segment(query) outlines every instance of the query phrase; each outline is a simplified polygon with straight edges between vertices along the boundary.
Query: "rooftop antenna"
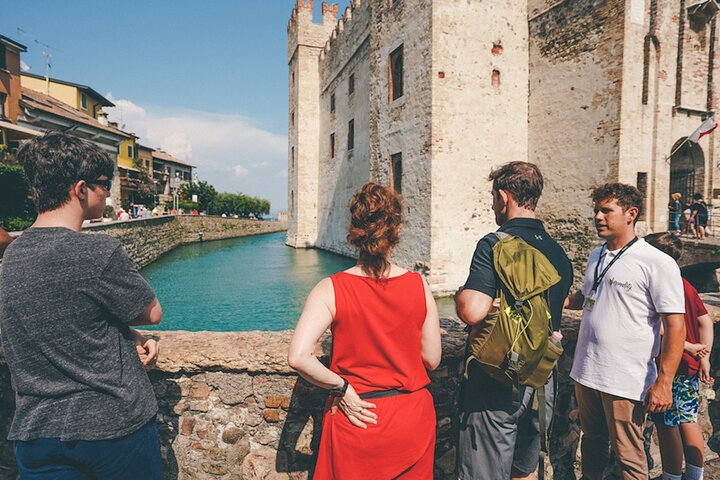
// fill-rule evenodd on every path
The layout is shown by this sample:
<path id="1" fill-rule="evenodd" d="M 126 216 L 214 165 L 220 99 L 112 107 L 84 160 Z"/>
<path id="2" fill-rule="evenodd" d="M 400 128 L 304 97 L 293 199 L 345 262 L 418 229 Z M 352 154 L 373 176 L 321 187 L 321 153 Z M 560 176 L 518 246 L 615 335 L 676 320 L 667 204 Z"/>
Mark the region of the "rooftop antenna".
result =
<path id="1" fill-rule="evenodd" d="M 36 44 L 44 47 L 42 54 L 43 58 L 45 62 L 45 68 L 46 92 L 49 96 L 49 71 L 52 67 L 51 60 L 52 62 L 52 55 L 48 50 L 57 50 L 57 49 L 47 44 L 40 41 L 32 34 L 26 31 L 19 27 L 16 28 L 18 38 L 19 37 L 23 36 L 32 40 Z"/>
<path id="2" fill-rule="evenodd" d="M 49 95 L 50 93 L 49 71 L 52 67 L 51 62 L 52 56 L 48 51 L 43 51 L 42 55 L 45 61 L 45 74 L 46 90 L 46 94 Z"/>

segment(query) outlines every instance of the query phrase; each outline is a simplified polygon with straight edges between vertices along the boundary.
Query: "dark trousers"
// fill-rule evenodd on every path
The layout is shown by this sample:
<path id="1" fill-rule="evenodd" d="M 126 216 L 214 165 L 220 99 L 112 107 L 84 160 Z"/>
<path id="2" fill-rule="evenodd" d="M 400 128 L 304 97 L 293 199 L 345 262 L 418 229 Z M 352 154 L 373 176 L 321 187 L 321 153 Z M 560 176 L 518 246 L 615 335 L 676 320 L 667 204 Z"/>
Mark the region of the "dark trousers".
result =
<path id="1" fill-rule="evenodd" d="M 159 435 L 156 420 L 154 418 L 133 433 L 116 439 L 92 441 L 61 441 L 57 438 L 44 438 L 28 441 L 14 441 L 14 447 L 20 480 L 119 480 L 129 479 L 160 480 L 162 476 Z"/>

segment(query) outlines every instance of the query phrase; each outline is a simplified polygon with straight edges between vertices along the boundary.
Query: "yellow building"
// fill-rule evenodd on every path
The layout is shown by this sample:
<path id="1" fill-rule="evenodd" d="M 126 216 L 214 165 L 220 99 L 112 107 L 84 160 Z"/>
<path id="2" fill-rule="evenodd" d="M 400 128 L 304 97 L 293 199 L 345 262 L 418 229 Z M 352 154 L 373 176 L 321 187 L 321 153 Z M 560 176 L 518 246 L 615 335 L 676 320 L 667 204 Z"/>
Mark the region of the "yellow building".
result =
<path id="1" fill-rule="evenodd" d="M 42 76 L 26 72 L 22 72 L 21 77 L 21 86 L 43 93 L 60 101 L 96 119 L 102 113 L 102 107 L 114 107 L 115 105 L 106 98 L 93 89 L 85 85 Z"/>

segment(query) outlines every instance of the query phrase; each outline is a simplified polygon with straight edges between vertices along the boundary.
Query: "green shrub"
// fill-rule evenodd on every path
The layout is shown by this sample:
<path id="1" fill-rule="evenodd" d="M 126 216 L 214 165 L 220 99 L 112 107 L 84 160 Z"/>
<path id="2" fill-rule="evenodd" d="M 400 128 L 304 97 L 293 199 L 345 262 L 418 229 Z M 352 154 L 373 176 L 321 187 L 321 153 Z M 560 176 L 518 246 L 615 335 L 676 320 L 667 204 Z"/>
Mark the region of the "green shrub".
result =
<path id="1" fill-rule="evenodd" d="M 22 217 L 9 217 L 3 219 L 3 224 L 5 229 L 10 232 L 17 231 L 22 231 L 30 227 L 34 222 L 34 218 Z"/>
<path id="2" fill-rule="evenodd" d="M 104 218 L 108 218 L 115 219 L 116 216 L 115 211 L 113 206 L 109 205 L 107 205 L 104 210 L 103 215 Z"/>

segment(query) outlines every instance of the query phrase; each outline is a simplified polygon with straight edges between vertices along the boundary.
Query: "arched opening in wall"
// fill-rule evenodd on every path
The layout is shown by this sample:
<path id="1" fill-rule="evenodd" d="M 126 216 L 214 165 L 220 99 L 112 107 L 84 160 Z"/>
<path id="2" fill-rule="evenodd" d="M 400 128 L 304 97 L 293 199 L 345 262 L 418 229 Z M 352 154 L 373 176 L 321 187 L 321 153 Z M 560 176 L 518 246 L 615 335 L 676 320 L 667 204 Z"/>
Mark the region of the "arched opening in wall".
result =
<path id="1" fill-rule="evenodd" d="M 703 150 L 698 144 L 688 141 L 683 137 L 674 144 L 672 151 L 674 152 L 671 158 L 670 173 L 670 183 L 669 196 L 676 192 L 682 195 L 681 201 L 684 203 L 692 201 L 692 195 L 696 192 L 703 191 L 704 185 L 704 170 L 705 162 Z"/>

